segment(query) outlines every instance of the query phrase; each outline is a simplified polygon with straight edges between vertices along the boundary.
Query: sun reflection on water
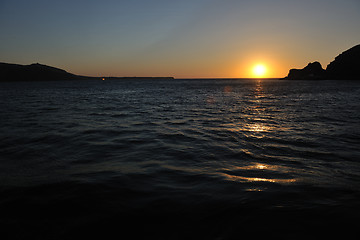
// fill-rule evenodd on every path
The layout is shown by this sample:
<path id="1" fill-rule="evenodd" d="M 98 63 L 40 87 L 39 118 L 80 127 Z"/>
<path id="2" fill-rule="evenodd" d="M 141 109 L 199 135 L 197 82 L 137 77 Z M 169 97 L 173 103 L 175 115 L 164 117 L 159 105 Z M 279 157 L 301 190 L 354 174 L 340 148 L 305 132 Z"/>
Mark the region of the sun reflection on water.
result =
<path id="1" fill-rule="evenodd" d="M 254 94 L 255 98 L 259 99 L 260 98 L 264 97 L 265 95 L 262 85 L 262 81 L 261 80 L 257 80 L 257 82 L 255 88 Z"/>
<path id="2" fill-rule="evenodd" d="M 262 80 L 257 80 L 253 89 L 248 96 L 248 104 L 239 103 L 243 108 L 238 122 L 231 122 L 223 125 L 225 129 L 233 132 L 245 133 L 245 134 L 249 133 L 256 137 L 262 137 L 263 133 L 271 132 L 276 130 L 273 125 L 269 122 L 269 118 L 271 118 L 271 113 L 268 112 L 267 105 L 263 103 L 265 102 L 266 94 L 264 90 Z M 224 92 L 229 92 L 230 90 L 226 86 Z"/>
<path id="3" fill-rule="evenodd" d="M 251 132 L 259 133 L 262 132 L 268 132 L 272 131 L 272 128 L 262 123 L 253 123 L 255 124 L 250 124 L 246 125 L 246 129 L 243 129 Z"/>
<path id="4" fill-rule="evenodd" d="M 297 179 L 289 176 L 288 173 L 293 171 L 287 167 L 282 166 L 278 165 L 274 165 L 261 163 L 257 163 L 255 164 L 239 167 L 228 169 L 223 169 L 226 170 L 220 174 L 226 179 L 230 181 L 248 183 L 265 182 L 270 183 L 285 184 L 289 184 L 297 182 Z M 271 175 L 278 176 L 273 178 L 269 177 Z M 254 175 L 259 175 L 257 176 L 248 176 L 249 174 Z M 256 188 L 256 191 L 260 191 L 260 188 Z M 278 177 L 282 175 L 285 177 Z M 253 188 L 250 189 L 254 190 Z"/>
<path id="5" fill-rule="evenodd" d="M 248 177 L 233 175 L 223 173 L 223 175 L 227 180 L 241 182 L 266 182 L 273 183 L 286 184 L 293 183 L 297 181 L 296 179 L 281 179 L 279 178 L 275 179 L 256 177 Z"/>
<path id="6" fill-rule="evenodd" d="M 230 181 L 241 182 L 264 182 L 273 183 L 284 184 L 288 184 L 292 183 L 297 182 L 297 180 L 293 178 L 286 179 L 280 178 L 272 178 L 254 177 L 248 177 L 235 175 L 224 173 L 222 173 L 223 177 L 228 180 Z"/>
<path id="7" fill-rule="evenodd" d="M 263 80 L 257 80 L 254 84 L 253 88 L 249 95 L 247 95 L 247 104 L 240 104 L 243 107 L 237 121 L 229 122 L 223 126 L 223 130 L 243 135 L 251 141 L 268 137 L 269 133 L 282 130 L 278 124 L 274 124 L 273 119 L 273 114 L 267 101 L 268 94 L 267 96 L 266 90 L 263 86 Z M 250 184 L 248 191 L 262 191 L 265 187 L 264 183 L 285 184 L 291 184 L 297 182 L 297 179 L 291 174 L 294 170 L 288 167 L 280 166 L 273 161 L 268 163 L 264 162 L 246 165 L 244 166 L 230 166 L 220 171 L 220 175 L 229 181 L 245 183 Z M 246 156 L 257 157 L 256 155 L 265 153 L 254 152 L 249 148 L 240 150 L 246 154 Z M 266 150 L 256 141 L 257 149 L 259 150 L 264 151 Z M 227 88 L 223 92 L 228 92 L 231 90 Z"/>

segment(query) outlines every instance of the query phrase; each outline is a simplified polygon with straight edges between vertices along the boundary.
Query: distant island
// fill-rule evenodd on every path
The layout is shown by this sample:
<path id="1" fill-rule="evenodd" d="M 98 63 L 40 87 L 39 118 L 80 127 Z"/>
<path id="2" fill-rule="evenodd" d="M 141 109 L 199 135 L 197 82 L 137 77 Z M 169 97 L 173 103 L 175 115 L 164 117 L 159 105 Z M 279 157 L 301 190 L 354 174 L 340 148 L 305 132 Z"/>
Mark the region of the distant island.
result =
<path id="1" fill-rule="evenodd" d="M 318 62 L 309 63 L 305 68 L 301 69 L 291 69 L 288 75 L 282 79 L 289 80 L 360 80 L 360 45 L 357 45 L 342 53 L 338 56 L 328 65 L 326 69 L 323 69 L 320 63 Z"/>
<path id="2" fill-rule="evenodd" d="M 37 63 L 29 65 L 25 65 L 5 63 L 0 63 L 0 81 L 48 81 L 71 80 L 116 80 L 133 79 L 137 80 L 156 79 L 175 79 L 172 77 L 95 77 L 76 75 L 68 72 L 62 69 L 57 68 Z"/>

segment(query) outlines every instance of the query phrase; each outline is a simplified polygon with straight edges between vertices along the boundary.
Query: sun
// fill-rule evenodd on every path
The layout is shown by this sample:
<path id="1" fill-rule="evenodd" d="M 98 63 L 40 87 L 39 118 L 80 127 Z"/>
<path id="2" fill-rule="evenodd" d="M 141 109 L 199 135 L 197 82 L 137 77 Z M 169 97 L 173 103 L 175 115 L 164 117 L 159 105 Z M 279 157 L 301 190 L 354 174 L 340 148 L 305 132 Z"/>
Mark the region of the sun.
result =
<path id="1" fill-rule="evenodd" d="M 267 71 L 267 69 L 265 65 L 261 64 L 258 64 L 254 66 L 252 70 L 254 77 L 260 78 L 265 76 L 265 75 Z"/>

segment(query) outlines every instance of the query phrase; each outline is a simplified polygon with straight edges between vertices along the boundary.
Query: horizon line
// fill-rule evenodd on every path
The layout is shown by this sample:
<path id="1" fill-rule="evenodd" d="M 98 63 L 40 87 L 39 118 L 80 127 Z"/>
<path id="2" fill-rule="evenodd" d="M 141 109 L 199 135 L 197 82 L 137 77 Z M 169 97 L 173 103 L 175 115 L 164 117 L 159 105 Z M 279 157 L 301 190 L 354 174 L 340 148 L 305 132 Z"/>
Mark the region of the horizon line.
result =
<path id="1" fill-rule="evenodd" d="M 190 80 L 194 79 L 194 80 L 198 79 L 203 80 L 236 80 L 236 79 L 241 80 L 245 80 L 249 79 L 254 80 L 277 80 L 281 79 L 281 77 L 267 78 L 262 78 L 244 77 L 239 77 L 241 78 L 233 77 L 213 77 L 215 78 L 207 77 L 190 77 L 180 78 L 174 77 L 174 79 L 181 80 Z"/>

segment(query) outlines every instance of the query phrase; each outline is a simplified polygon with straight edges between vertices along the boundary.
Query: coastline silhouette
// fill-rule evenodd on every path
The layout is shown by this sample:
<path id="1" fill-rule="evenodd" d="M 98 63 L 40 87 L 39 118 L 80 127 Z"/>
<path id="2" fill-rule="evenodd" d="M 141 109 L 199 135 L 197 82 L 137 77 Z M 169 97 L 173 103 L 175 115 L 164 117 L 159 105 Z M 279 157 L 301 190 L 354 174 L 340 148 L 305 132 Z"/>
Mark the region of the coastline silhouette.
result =
<path id="1" fill-rule="evenodd" d="M 358 70 L 360 67 L 360 44 L 345 51 L 339 55 L 328 65 L 326 69 L 323 69 L 320 63 L 316 61 L 308 64 L 307 66 L 302 69 L 290 69 L 288 75 L 280 79 L 289 80 L 360 80 L 360 74 Z M 97 77 L 77 75 L 58 68 L 36 63 L 29 65 L 25 65 L 5 63 L 0 63 L 0 81 L 39 81 L 62 80 L 110 80 L 133 79 L 138 79 L 142 80 L 149 79 L 162 79 L 167 80 L 174 79 L 174 77 Z"/>
<path id="2" fill-rule="evenodd" d="M 42 81 L 65 80 L 104 80 L 139 79 L 143 80 L 148 79 L 167 79 L 165 80 L 173 79 L 173 77 L 99 77 L 83 76 L 74 74 L 58 68 L 37 63 L 29 65 L 25 65 L 6 63 L 0 63 L 0 81 Z"/>
<path id="3" fill-rule="evenodd" d="M 322 68 L 321 64 L 318 62 L 309 63 L 305 68 L 301 69 L 291 69 L 288 75 L 282 79 L 289 80 L 360 80 L 359 67 L 360 69 L 360 45 L 356 45 L 340 54 L 327 66 L 326 70 Z"/>

